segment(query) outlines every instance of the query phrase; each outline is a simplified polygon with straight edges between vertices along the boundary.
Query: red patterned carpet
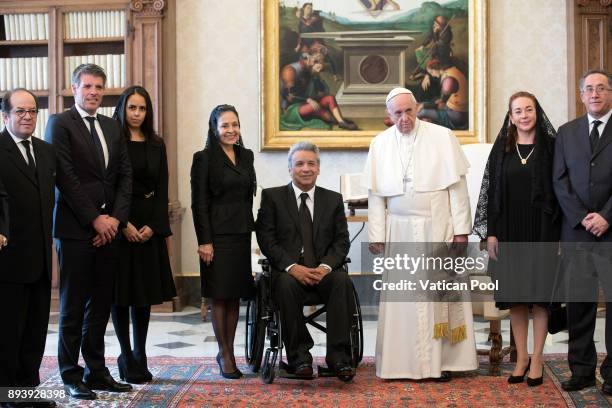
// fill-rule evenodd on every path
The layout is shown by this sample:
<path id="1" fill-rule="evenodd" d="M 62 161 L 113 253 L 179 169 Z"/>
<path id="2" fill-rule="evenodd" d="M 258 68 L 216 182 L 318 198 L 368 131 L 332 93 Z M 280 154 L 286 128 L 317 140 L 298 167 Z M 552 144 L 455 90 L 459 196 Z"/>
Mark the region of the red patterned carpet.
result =
<path id="1" fill-rule="evenodd" d="M 312 381 L 300 381 L 278 378 L 270 385 L 263 384 L 257 374 L 246 374 L 241 380 L 227 380 L 220 377 L 214 358 L 149 358 L 149 364 L 156 381 L 145 385 L 136 385 L 132 393 L 118 394 L 99 392 L 99 400 L 93 401 L 61 400 L 59 406 L 100 407 L 269 407 L 276 406 L 309 407 L 487 407 L 608 407 L 612 401 L 601 393 L 600 386 L 583 391 L 569 394 L 560 390 L 560 383 L 570 375 L 563 355 L 547 356 L 544 385 L 530 389 L 524 384 L 510 385 L 505 381 L 512 364 L 507 363 L 503 365 L 504 375 L 499 377 L 487 377 L 487 365 L 483 362 L 477 372 L 456 375 L 450 383 L 439 383 L 431 381 L 384 381 L 376 378 L 373 358 L 365 358 L 353 382 L 346 385 L 335 378 L 319 378 Z M 44 388 L 62 389 L 55 358 L 46 357 L 40 369 Z M 108 365 L 112 373 L 117 379 L 116 362 L 109 358 Z M 243 373 L 249 373 L 245 366 L 241 366 Z"/>

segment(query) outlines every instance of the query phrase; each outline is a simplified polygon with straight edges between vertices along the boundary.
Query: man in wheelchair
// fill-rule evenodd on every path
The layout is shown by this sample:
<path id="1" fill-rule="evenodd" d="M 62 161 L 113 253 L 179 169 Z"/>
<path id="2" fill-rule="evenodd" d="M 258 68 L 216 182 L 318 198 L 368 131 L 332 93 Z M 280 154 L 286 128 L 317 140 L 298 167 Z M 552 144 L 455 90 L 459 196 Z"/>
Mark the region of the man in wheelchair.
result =
<path id="1" fill-rule="evenodd" d="M 300 378 L 312 378 L 313 374 L 311 349 L 314 344 L 304 321 L 303 308 L 306 299 L 314 296 L 327 306 L 327 344 L 326 363 L 342 381 L 350 381 L 355 374 L 351 364 L 350 333 L 353 299 L 353 287 L 345 268 L 342 267 L 350 246 L 347 223 L 341 194 L 315 185 L 320 169 L 319 148 L 310 142 L 298 142 L 290 148 L 288 156 L 289 171 L 292 181 L 287 185 L 263 190 L 256 228 L 257 239 L 262 252 L 269 260 L 273 273 L 273 296 L 280 310 L 282 339 L 285 345 L 290 373 Z"/>

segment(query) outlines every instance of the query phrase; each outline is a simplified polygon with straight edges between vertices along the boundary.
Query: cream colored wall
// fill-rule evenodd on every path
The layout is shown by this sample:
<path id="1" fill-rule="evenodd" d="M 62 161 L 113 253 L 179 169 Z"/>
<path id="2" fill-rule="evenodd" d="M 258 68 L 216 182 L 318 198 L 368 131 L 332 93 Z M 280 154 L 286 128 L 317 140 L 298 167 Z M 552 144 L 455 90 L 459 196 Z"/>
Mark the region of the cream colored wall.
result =
<path id="1" fill-rule="evenodd" d="M 490 101 L 488 105 L 489 113 L 489 140 L 495 138 L 502 124 L 507 108 L 507 102 L 510 95 L 516 91 L 523 90 L 534 93 L 556 129 L 568 120 L 567 59 L 567 23 L 566 0 L 490 0 L 489 39 L 489 90 Z"/>
<path id="2" fill-rule="evenodd" d="M 183 223 L 182 273 L 197 273 L 198 267 L 190 204 L 189 172 L 193 153 L 203 147 L 209 113 L 214 106 L 221 103 L 235 104 L 240 116 L 244 141 L 255 153 L 255 163 L 259 184 L 266 187 L 288 183 L 286 154 L 281 152 L 258 152 L 259 138 L 259 14 L 260 0 L 177 0 L 177 73 L 178 77 L 177 102 L 179 170 L 179 198 L 183 206 L 188 207 Z M 490 102 L 487 107 L 490 113 L 489 132 L 496 133 L 502 121 L 508 96 L 516 90 L 525 89 L 536 94 L 556 127 L 567 120 L 567 92 L 564 88 L 567 81 L 565 0 L 490 0 L 490 26 L 489 30 L 490 52 Z M 339 174 L 361 171 L 367 152 L 323 152 L 321 171 L 318 184 L 335 190 L 339 190 Z M 354 262 L 358 262 L 358 254 L 355 249 L 350 252 Z M 352 237 L 359 225 L 350 225 Z"/>

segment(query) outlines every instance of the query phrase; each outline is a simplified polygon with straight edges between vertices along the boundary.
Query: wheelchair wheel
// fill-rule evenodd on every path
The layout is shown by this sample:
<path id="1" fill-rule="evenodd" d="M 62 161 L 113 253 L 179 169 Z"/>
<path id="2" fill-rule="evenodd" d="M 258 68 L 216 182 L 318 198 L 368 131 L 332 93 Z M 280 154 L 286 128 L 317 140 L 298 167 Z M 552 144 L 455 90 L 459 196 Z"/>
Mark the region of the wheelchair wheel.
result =
<path id="1" fill-rule="evenodd" d="M 274 380 L 275 376 L 275 367 L 278 354 L 278 349 L 274 349 L 268 348 L 265 353 L 264 361 L 263 362 L 263 366 L 260 375 L 263 382 L 267 384 L 271 384 Z"/>
<path id="2" fill-rule="evenodd" d="M 350 334 L 351 348 L 351 363 L 354 368 L 356 368 L 363 358 L 363 329 L 361 308 L 357 292 L 353 285 L 353 298 L 354 308 Z"/>
<path id="3" fill-rule="evenodd" d="M 259 275 L 255 282 L 255 299 L 249 301 L 247 306 L 244 349 L 244 353 L 247 362 L 252 372 L 256 373 L 260 368 L 266 341 L 266 329 L 269 319 L 268 314 L 269 304 L 269 279 L 263 275 Z"/>
<path id="4" fill-rule="evenodd" d="M 245 359 L 252 372 L 258 372 L 260 368 L 263 354 L 265 335 L 265 324 L 261 320 L 261 315 L 258 311 L 258 300 L 250 300 L 247 305 L 245 339 Z"/>

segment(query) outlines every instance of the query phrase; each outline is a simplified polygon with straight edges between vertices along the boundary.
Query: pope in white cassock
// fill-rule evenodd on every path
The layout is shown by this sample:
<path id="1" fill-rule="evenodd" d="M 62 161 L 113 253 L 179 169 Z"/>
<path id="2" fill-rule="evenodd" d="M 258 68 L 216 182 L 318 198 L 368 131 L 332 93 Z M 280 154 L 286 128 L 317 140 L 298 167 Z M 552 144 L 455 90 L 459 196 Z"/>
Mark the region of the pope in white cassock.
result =
<path id="1" fill-rule="evenodd" d="M 368 227 L 370 250 L 378 254 L 385 252 L 385 245 L 393 243 L 435 243 L 466 242 L 471 229 L 471 214 L 466 179 L 469 164 L 456 138 L 449 129 L 417 119 L 417 103 L 411 92 L 404 88 L 394 88 L 386 98 L 388 116 L 394 125 L 376 136 L 371 142 L 363 178 L 368 190 Z M 477 366 L 471 303 L 463 301 L 453 302 L 430 302 L 386 301 L 384 291 L 379 306 L 376 352 L 376 376 L 387 379 L 411 379 L 436 378 L 442 381 L 451 380 L 450 372 L 475 370 Z"/>

